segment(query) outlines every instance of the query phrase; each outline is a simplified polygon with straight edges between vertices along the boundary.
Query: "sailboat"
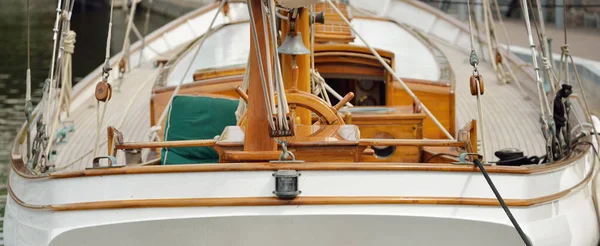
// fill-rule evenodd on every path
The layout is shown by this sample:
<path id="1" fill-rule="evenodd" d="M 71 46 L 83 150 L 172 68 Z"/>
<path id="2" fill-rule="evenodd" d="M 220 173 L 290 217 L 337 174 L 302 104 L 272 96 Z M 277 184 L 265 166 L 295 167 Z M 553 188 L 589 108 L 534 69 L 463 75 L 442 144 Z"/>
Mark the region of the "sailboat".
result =
<path id="1" fill-rule="evenodd" d="M 186 14 L 112 56 L 108 46 L 106 61 L 70 90 L 67 81 L 70 49 L 57 49 L 62 56 L 55 76 L 49 80 L 43 103 L 31 109 L 12 147 L 4 230 L 5 245 L 442 245 L 597 245 L 599 238 L 595 177 L 598 120 L 586 108 L 587 99 L 570 93 L 575 81 L 553 82 L 551 91 L 539 75 L 540 65 L 519 66 L 524 63 L 485 34 L 421 2 L 408 0 L 295 1 L 221 0 Z M 57 25 L 67 34 L 69 23 L 57 15 Z M 75 42 L 62 40 L 64 35 L 56 35 L 55 48 Z M 554 105 L 551 115 L 546 105 Z"/>

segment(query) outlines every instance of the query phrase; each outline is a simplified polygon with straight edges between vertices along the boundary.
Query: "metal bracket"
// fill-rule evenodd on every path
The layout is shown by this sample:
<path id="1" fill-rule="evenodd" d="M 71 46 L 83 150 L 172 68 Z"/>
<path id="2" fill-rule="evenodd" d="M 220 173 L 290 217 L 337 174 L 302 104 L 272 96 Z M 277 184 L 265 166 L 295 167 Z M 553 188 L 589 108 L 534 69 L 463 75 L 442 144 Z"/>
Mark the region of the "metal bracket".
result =
<path id="1" fill-rule="evenodd" d="M 100 157 L 95 157 L 93 160 L 93 164 L 91 168 L 85 168 L 88 169 L 99 169 L 106 168 L 123 167 L 126 165 L 122 164 L 118 164 L 116 158 L 112 156 L 98 156 Z M 101 166 L 100 164 L 100 160 L 102 159 L 107 159 L 108 161 L 108 165 L 106 166 Z"/>
<path id="2" fill-rule="evenodd" d="M 475 156 L 479 159 L 482 159 L 483 157 L 482 155 L 475 153 L 462 153 L 460 154 L 459 155 L 459 161 L 457 162 L 452 162 L 452 164 L 463 165 L 474 165 L 474 163 L 466 159 L 467 156 Z"/>
<path id="3" fill-rule="evenodd" d="M 278 160 L 274 161 L 270 161 L 270 163 L 288 164 L 297 163 L 304 163 L 304 161 L 302 160 L 297 160 L 295 159 L 295 155 L 290 151 L 287 149 L 287 145 L 285 141 L 279 141 L 277 142 L 281 145 L 282 151 L 281 155 L 280 155 Z"/>

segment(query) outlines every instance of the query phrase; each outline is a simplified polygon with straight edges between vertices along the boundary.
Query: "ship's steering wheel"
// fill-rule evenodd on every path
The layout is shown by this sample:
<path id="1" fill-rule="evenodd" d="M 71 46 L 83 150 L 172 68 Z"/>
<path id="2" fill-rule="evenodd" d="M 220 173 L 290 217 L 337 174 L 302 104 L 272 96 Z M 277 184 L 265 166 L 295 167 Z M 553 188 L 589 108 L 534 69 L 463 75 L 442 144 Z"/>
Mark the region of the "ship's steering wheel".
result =
<path id="1" fill-rule="evenodd" d="M 300 91 L 295 92 L 290 92 L 286 93 L 286 97 L 290 108 L 301 107 L 309 110 L 313 112 L 319 116 L 320 120 L 319 119 L 320 124 L 335 125 L 341 125 L 345 124 L 341 116 L 339 116 L 337 111 L 335 108 L 328 105 L 320 98 L 312 94 Z M 247 123 L 247 112 L 244 112 L 238 121 L 238 126 L 245 126 Z M 277 94 L 274 99 L 277 100 Z"/>

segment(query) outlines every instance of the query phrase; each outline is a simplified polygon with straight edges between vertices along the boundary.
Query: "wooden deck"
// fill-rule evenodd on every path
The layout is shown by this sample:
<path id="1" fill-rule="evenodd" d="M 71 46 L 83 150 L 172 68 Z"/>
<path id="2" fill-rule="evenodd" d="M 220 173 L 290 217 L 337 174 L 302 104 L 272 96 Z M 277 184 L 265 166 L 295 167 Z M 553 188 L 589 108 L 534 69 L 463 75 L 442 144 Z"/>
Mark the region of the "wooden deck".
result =
<path id="1" fill-rule="evenodd" d="M 159 69 L 148 63 L 145 63 L 140 67 L 125 75 L 120 90 L 115 89 L 115 84 L 119 83 L 117 80 L 113 81 L 113 95 L 111 100 L 107 103 L 108 107 L 100 135 L 100 143 L 103 143 L 98 150 L 98 155 L 107 155 L 106 137 L 106 126 L 114 126 L 123 133 L 125 141 L 147 141 L 150 126 L 149 121 L 149 101 L 153 84 L 157 74 L 155 71 Z M 75 125 L 75 131 L 69 134 L 65 143 L 56 145 L 58 154 L 56 161 L 57 165 L 56 169 L 73 170 L 80 170 L 91 165 L 93 157 L 92 154 L 94 146 L 97 126 L 97 103 L 93 95 L 80 95 L 88 97 L 81 105 L 73 109 L 70 120 L 73 120 Z M 131 99 L 133 101 L 128 111 L 124 111 Z M 122 125 L 118 125 L 124 114 L 126 114 Z M 133 97 L 139 88 L 138 96 Z"/>
<path id="2" fill-rule="evenodd" d="M 536 95 L 529 95 L 530 100 L 525 100 L 523 94 L 514 83 L 500 84 L 490 63 L 483 63 L 478 66 L 480 73 L 484 78 L 484 85 L 485 91 L 482 97 L 482 109 L 484 117 L 486 144 L 486 153 L 489 160 L 497 160 L 493 153 L 498 150 L 505 148 L 517 148 L 523 151 L 525 155 L 545 155 L 545 141 L 541 131 L 541 125 L 539 121 L 540 110 Z M 468 62 L 468 55 L 441 42 L 436 42 L 437 46 L 444 52 L 455 74 L 456 82 L 456 107 L 457 127 L 460 128 L 472 119 L 477 119 L 477 102 L 476 97 L 470 94 L 469 83 L 469 78 L 472 74 L 473 69 Z M 527 79 L 522 79 L 521 84 L 536 82 Z M 518 79 L 526 77 L 517 74 Z M 481 142 L 481 134 L 479 134 L 479 142 Z"/>
<path id="3" fill-rule="evenodd" d="M 483 105 L 487 154 L 489 160 L 498 159 L 493 156 L 494 151 L 504 148 L 514 147 L 524 151 L 526 155 L 544 155 L 544 140 L 540 130 L 539 118 L 539 107 L 536 100 L 524 100 L 523 95 L 514 84 L 501 85 L 498 81 L 490 64 L 481 64 L 479 68 L 485 79 L 485 93 L 483 97 Z M 99 156 L 107 154 L 106 137 L 106 126 L 114 126 L 124 134 L 125 141 L 148 141 L 150 124 L 149 119 L 149 105 L 151 90 L 157 75 L 157 68 L 149 61 L 125 75 L 120 90 L 115 90 L 112 98 L 109 103 L 104 122 L 101 128 L 100 141 L 101 145 L 98 151 Z M 93 149 L 97 127 L 96 125 L 97 103 L 91 91 L 79 95 L 86 98 L 77 105 L 73 105 L 70 120 L 74 121 L 75 131 L 69 134 L 65 142 L 57 145 L 56 170 L 81 170 L 91 166 Z M 472 72 L 472 68 L 468 63 L 466 54 L 441 42 L 435 43 L 446 56 L 456 76 L 456 108 L 457 126 L 460 128 L 472 119 L 477 119 L 477 105 L 476 98 L 470 95 L 468 79 Z M 177 54 L 174 50 L 162 56 L 171 57 Z M 130 103 L 132 105 L 127 111 L 123 112 Z M 119 123 L 122 119 L 126 115 L 121 126 Z M 534 83 L 528 80 L 521 83 Z M 119 83 L 116 79 L 113 84 Z"/>

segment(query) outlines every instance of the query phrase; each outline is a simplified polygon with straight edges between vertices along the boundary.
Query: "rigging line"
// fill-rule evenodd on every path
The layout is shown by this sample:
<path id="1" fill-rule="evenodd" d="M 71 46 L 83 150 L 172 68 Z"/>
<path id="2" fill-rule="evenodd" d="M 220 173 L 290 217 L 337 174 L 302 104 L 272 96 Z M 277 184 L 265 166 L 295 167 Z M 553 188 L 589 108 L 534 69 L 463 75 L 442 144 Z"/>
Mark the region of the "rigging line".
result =
<path id="1" fill-rule="evenodd" d="M 135 13 L 137 6 L 137 0 L 132 0 L 132 5 L 130 9 L 129 17 L 127 23 L 124 40 L 123 39 L 122 54 L 123 54 L 121 59 L 125 59 L 129 60 L 129 54 L 131 41 L 130 43 L 130 35 L 133 23 L 133 21 Z M 129 68 L 130 64 L 127 64 L 128 68 Z"/>
<path id="2" fill-rule="evenodd" d="M 275 23 L 277 19 L 275 14 L 276 10 L 275 6 L 268 0 L 268 6 L 270 14 L 269 18 L 270 24 L 270 31 L 272 40 L 271 44 L 274 52 L 273 57 L 275 69 L 275 82 L 277 83 L 277 87 L 279 96 L 278 99 L 279 107 L 281 111 L 280 120 L 280 126 L 284 126 L 284 129 L 289 130 L 289 123 L 286 119 L 286 116 L 289 112 L 288 104 L 283 80 L 277 44 L 276 45 L 277 36 L 276 34 L 277 32 Z M 271 95 L 274 99 L 274 90 L 270 90 Z M 263 16 L 263 20 L 265 19 Z"/>
<path id="3" fill-rule="evenodd" d="M 273 65 L 271 62 L 271 48 L 266 48 L 265 51 L 265 55 L 270 59 L 266 59 L 267 76 L 268 80 L 267 82 L 270 88 L 274 86 L 273 79 Z M 267 18 L 262 18 L 263 30 L 269 30 L 269 28 L 267 24 Z M 268 31 L 264 31 L 263 34 L 265 40 L 269 40 L 271 38 Z M 274 102 L 270 101 L 271 104 L 267 107 L 271 107 L 272 111 L 279 110 L 282 108 L 276 108 L 274 104 Z M 262 16 L 266 16 L 265 11 L 265 6 L 263 5 L 263 1 L 261 1 L 261 12 Z M 271 98 L 274 98 L 274 90 L 270 89 L 269 88 L 269 94 Z M 278 119 L 280 123 L 280 125 L 283 124 L 281 117 L 278 114 Z M 275 48 L 274 53 L 275 55 L 277 51 Z"/>
<path id="4" fill-rule="evenodd" d="M 579 85 L 586 110 L 586 114 L 591 124 L 593 125 L 592 113 L 588 103 L 587 97 L 586 97 L 584 88 L 583 87 L 582 82 L 573 58 L 570 54 L 570 53 L 567 53 L 567 55 L 570 59 L 573 67 L 576 78 Z M 600 144 L 600 137 L 598 136 L 598 132 L 595 126 L 594 125 L 593 130 L 597 143 Z M 600 155 L 596 151 L 597 157 L 600 161 Z M 568 48 L 567 51 L 568 52 Z"/>
<path id="5" fill-rule="evenodd" d="M 228 0 L 222 0 L 215 13 L 206 32 L 200 39 L 197 46 L 193 56 L 192 56 L 190 61 L 178 84 L 170 98 L 167 107 L 166 106 L 155 125 L 156 126 L 160 126 L 166 115 L 169 110 L 171 110 L 172 104 L 173 99 L 178 93 L 184 81 L 186 76 L 190 70 L 195 60 L 199 54 L 200 49 L 207 38 L 211 34 L 213 30 L 212 31 L 213 26 L 223 7 L 225 2 Z"/>
<path id="6" fill-rule="evenodd" d="M 480 86 L 481 78 L 477 66 L 479 62 L 476 50 L 474 48 L 474 41 L 475 40 L 471 39 L 471 46 L 472 48 L 469 60 L 469 62 L 473 68 L 473 74 L 471 78 L 475 81 L 477 93 L 476 97 L 477 103 L 479 126 L 481 132 L 482 154 L 483 159 L 484 163 L 487 163 L 487 151 L 486 144 L 485 127 L 481 99 L 481 90 Z M 474 14 L 471 10 L 470 4 L 467 5 L 468 8 L 470 25 L 472 24 L 472 16 Z M 488 32 L 488 36 L 490 43 L 488 44 L 488 48 L 491 48 L 492 42 L 491 38 Z M 484 11 L 487 13 L 486 4 L 484 5 Z M 473 36 L 472 28 L 470 31 L 470 35 Z M 485 17 L 487 22 L 487 15 L 486 13 Z M 471 1 L 467 0 L 468 4 Z M 490 52 L 490 59 L 492 54 Z M 486 24 L 486 32 L 487 30 L 487 26 Z M 480 42 L 480 48 L 482 46 Z"/>
<path id="7" fill-rule="evenodd" d="M 310 33 L 311 49 L 310 47 L 311 55 L 310 53 L 311 63 L 311 76 L 312 86 L 317 87 L 318 92 L 316 94 L 320 93 L 329 106 L 331 106 L 331 102 L 326 88 L 327 85 L 326 82 L 316 70 L 314 62 L 314 54 L 315 44 L 314 46 L 315 38 L 315 24 L 316 26 L 315 17 L 315 8 L 314 4 L 310 6 L 310 13 L 311 19 L 310 24 L 311 26 Z M 348 101 L 345 105 L 353 106 Z M 342 96 L 338 96 L 338 100 L 342 100 Z M 311 88 L 311 92 L 312 90 L 314 88 Z"/>
<path id="8" fill-rule="evenodd" d="M 528 246 L 532 246 L 532 243 L 522 229 L 519 224 L 516 220 L 495 186 L 489 175 L 482 164 L 477 158 L 472 161 L 477 165 L 485 179 L 505 212 L 507 216 L 515 228 L 525 244 Z"/>
<path id="9" fill-rule="evenodd" d="M 418 103 L 426 114 L 437 126 L 445 135 L 449 139 L 454 140 L 454 138 L 443 126 L 439 121 L 419 99 L 400 77 L 396 73 L 383 59 L 379 54 L 360 34 L 352 25 L 350 22 L 332 2 L 331 0 L 326 0 L 327 2 L 332 8 L 340 17 L 351 29 L 354 33 L 365 45 L 378 60 L 386 69 L 400 84 L 403 88 L 411 97 L 415 103 Z"/>
<path id="10" fill-rule="evenodd" d="M 50 73 L 49 80 L 48 95 L 46 104 L 46 112 L 50 112 L 51 106 L 50 102 L 53 98 L 54 76 L 55 65 L 56 55 L 57 51 L 56 51 L 58 43 L 58 34 L 59 28 L 58 30 L 62 9 L 62 0 L 58 0 L 56 11 L 57 12 L 54 26 L 53 31 L 53 48 L 51 62 L 51 67 L 49 73 Z M 50 118 L 45 113 L 43 117 L 45 128 L 49 123 Z"/>
<path id="11" fill-rule="evenodd" d="M 543 84 L 541 78 L 537 61 L 537 55 L 536 46 L 534 42 L 531 27 L 529 12 L 527 4 L 527 0 L 520 0 L 523 1 L 522 6 L 526 24 L 526 28 L 528 35 L 528 39 L 530 46 L 532 58 L 532 62 L 533 64 L 536 77 L 536 80 L 538 84 L 538 95 L 540 103 L 540 107 L 541 113 L 544 118 L 547 118 L 546 112 L 550 113 L 551 111 L 546 94 L 544 91 Z M 544 121 L 544 123 L 547 127 L 548 122 Z"/>
<path id="12" fill-rule="evenodd" d="M 550 60 L 550 53 L 548 40 L 546 35 L 545 22 L 541 8 L 537 7 L 538 16 L 539 16 L 540 32 L 539 34 L 542 46 L 542 57 L 546 71 L 552 90 L 553 94 L 555 94 L 557 89 L 556 90 L 556 85 L 557 79 L 553 69 L 552 62 L 554 62 Z M 537 6 L 541 6 L 540 0 L 536 0 Z"/>
<path id="13" fill-rule="evenodd" d="M 261 55 L 258 39 L 258 35 L 255 23 L 253 9 L 252 11 L 251 0 L 248 0 L 247 6 L 250 16 L 251 36 L 253 38 L 257 61 L 259 68 L 259 72 L 262 85 L 263 96 L 264 96 L 268 105 L 271 105 L 272 98 L 269 97 L 269 93 L 267 90 L 268 88 L 266 83 L 266 79 L 264 73 L 262 54 Z M 272 116 L 272 112 L 271 107 L 267 106 L 267 119 L 271 128 L 271 130 L 275 130 L 276 128 L 273 121 Z M 280 94 L 279 99 L 281 101 L 283 97 Z"/>
<path id="14" fill-rule="evenodd" d="M 547 160 L 552 162 L 554 158 L 553 151 L 553 146 L 556 136 L 554 130 L 554 121 L 552 117 L 552 113 L 540 74 L 539 67 L 537 61 L 537 54 L 536 47 L 534 42 L 532 33 L 528 7 L 527 0 L 522 0 L 523 12 L 530 45 L 532 60 L 536 77 L 538 93 L 538 97 L 540 105 L 541 120 L 543 128 L 542 127 L 543 134 L 546 139 L 546 144 Z"/>
<path id="15" fill-rule="evenodd" d="M 141 39 L 141 49 L 139 57 L 138 66 L 140 66 L 142 62 L 143 58 L 143 52 L 146 45 L 146 36 L 148 31 L 150 18 L 152 6 L 153 6 L 153 0 L 149 0 L 149 5 L 147 6 L 147 10 L 145 15 L 145 19 L 143 29 L 143 33 Z"/>
<path id="16" fill-rule="evenodd" d="M 498 4 L 498 0 L 492 0 L 495 6 L 496 12 L 497 13 L 500 24 L 501 27 L 504 33 L 504 36 L 506 40 L 506 57 L 512 56 L 511 55 L 511 41 L 509 37 L 508 33 L 503 21 L 502 14 L 500 11 L 500 8 Z M 501 63 L 504 64 L 508 71 L 512 79 L 517 85 L 519 90 L 523 95 L 526 100 L 530 99 L 528 95 L 522 87 L 521 83 L 516 76 L 510 65 L 507 60 L 506 64 L 505 62 Z"/>
<path id="17" fill-rule="evenodd" d="M 26 140 L 27 142 L 27 158 L 29 159 L 31 156 L 31 134 L 29 128 L 30 123 L 31 125 L 31 116 L 33 109 L 31 98 L 31 70 L 30 59 L 31 59 L 30 44 L 30 0 L 27 0 L 26 16 L 27 20 L 27 59 L 26 80 L 26 84 L 25 107 L 25 114 L 27 122 Z"/>
<path id="18" fill-rule="evenodd" d="M 490 19 L 492 18 L 490 13 L 488 10 L 489 4 L 488 0 L 481 0 L 483 1 L 484 23 L 486 35 L 487 38 L 489 43 L 487 44 L 489 55 L 489 60 L 492 65 L 493 68 L 499 78 L 501 77 L 499 74 L 498 66 L 494 61 L 493 56 L 494 58 L 494 48 L 492 44 L 492 39 L 491 32 L 493 32 L 492 24 Z M 483 52 L 481 56 L 484 56 Z M 501 82 L 504 79 L 500 79 Z"/>
<path id="19" fill-rule="evenodd" d="M 469 16 L 468 14 L 469 21 L 469 25 L 470 43 L 471 51 L 474 52 L 475 52 L 474 41 L 473 27 L 472 14 L 471 5 L 469 0 L 467 0 L 467 5 Z"/>
<path id="20" fill-rule="evenodd" d="M 141 83 L 134 95 L 130 98 L 128 103 L 123 112 L 124 112 L 119 121 L 114 127 L 118 129 L 122 127 L 124 122 L 126 118 L 129 114 L 127 113 L 130 111 L 134 101 L 139 95 L 142 90 L 150 82 L 154 80 L 152 80 L 161 70 L 164 64 L 160 64 L 159 66 L 151 75 L 147 77 L 145 81 Z M 54 171 L 59 171 L 64 170 L 80 161 L 94 151 L 94 149 L 90 149 L 85 152 L 66 165 L 58 167 L 55 167 Z M 98 145 L 100 146 L 107 143 L 107 140 L 105 139 Z"/>
<path id="21" fill-rule="evenodd" d="M 106 45 L 105 60 L 102 73 L 102 80 L 105 82 L 110 83 L 108 80 L 110 76 L 110 72 L 111 68 L 109 63 L 110 55 L 110 48 L 112 37 L 113 16 L 114 8 L 114 0 L 111 0 L 110 16 L 109 19 Z M 100 101 L 97 101 L 96 111 L 97 127 L 93 153 L 93 156 L 96 156 L 99 145 L 100 136 L 101 128 L 107 108 L 108 100 L 104 104 L 103 110 L 102 112 L 102 116 L 100 116 Z"/>

